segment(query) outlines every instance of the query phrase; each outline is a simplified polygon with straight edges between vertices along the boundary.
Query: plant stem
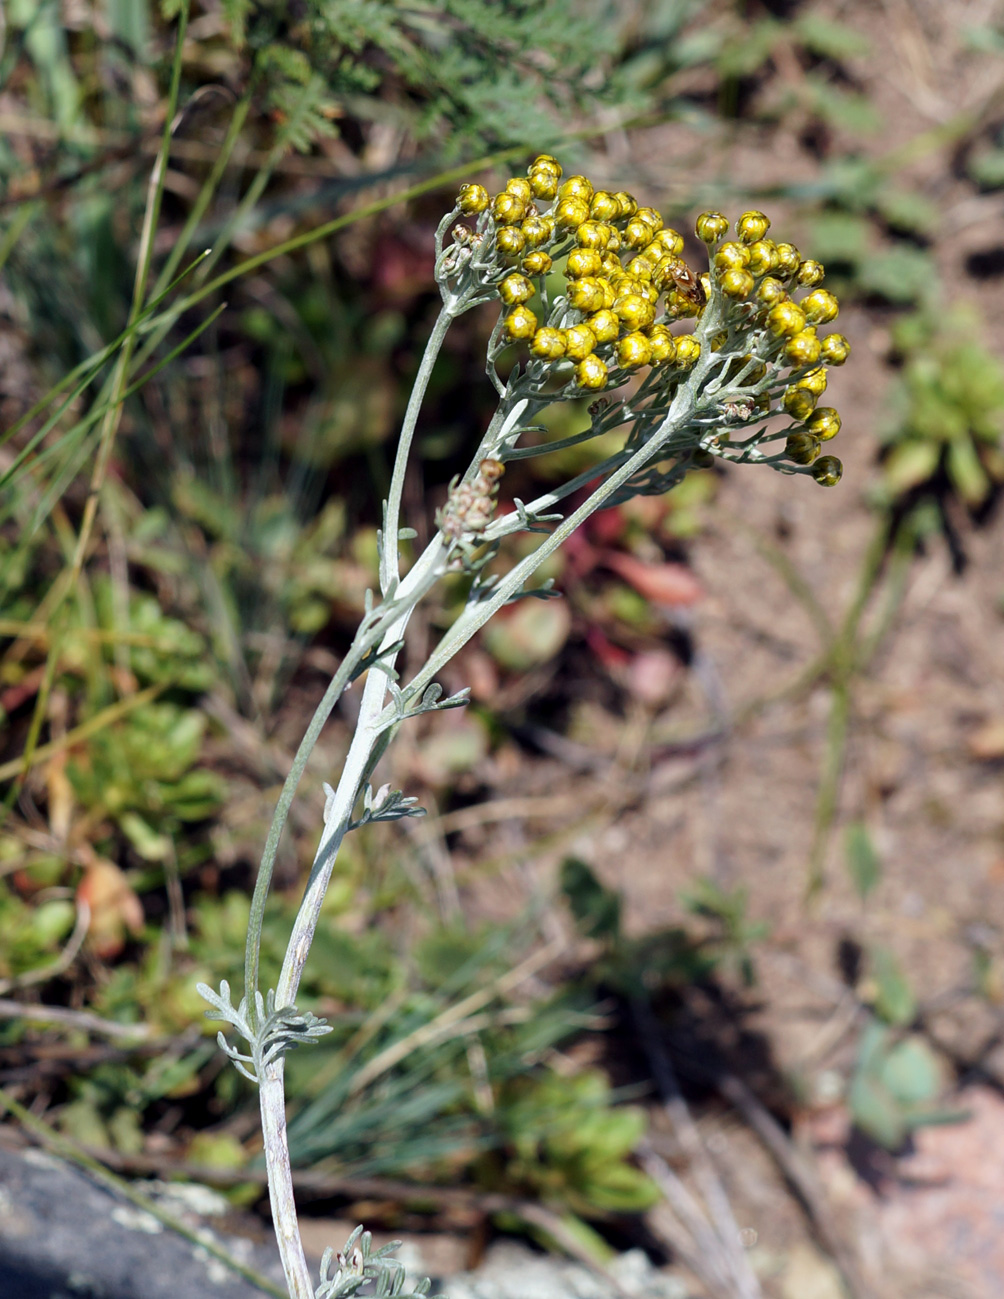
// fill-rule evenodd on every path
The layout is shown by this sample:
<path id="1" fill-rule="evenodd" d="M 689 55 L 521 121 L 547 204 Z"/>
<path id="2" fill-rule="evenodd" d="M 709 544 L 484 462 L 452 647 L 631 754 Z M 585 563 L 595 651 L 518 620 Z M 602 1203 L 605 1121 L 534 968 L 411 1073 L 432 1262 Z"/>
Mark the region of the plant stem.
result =
<path id="1" fill-rule="evenodd" d="M 381 590 L 386 593 L 399 576 L 399 539 L 400 509 L 408 463 L 415 430 L 421 408 L 436 360 L 450 326 L 462 307 L 453 297 L 441 309 L 426 346 L 407 406 L 398 442 L 392 476 L 385 509 L 380 569 Z"/>
<path id="2" fill-rule="evenodd" d="M 369 648 L 371 638 L 358 638 L 335 674 L 316 709 L 297 751 L 276 805 L 256 879 L 251 905 L 246 943 L 245 966 L 245 989 L 248 1019 L 255 1028 L 259 1027 L 255 994 L 258 989 L 261 934 L 265 907 L 281 835 L 300 780 L 321 732 L 331 712 Z"/>
<path id="3" fill-rule="evenodd" d="M 537 548 L 511 569 L 492 590 L 491 597 L 465 611 L 444 636 L 426 663 L 407 686 L 408 694 L 420 693 L 456 654 L 496 612 L 518 594 L 527 580 L 540 565 L 555 552 L 584 521 L 603 506 L 607 499 L 648 463 L 665 453 L 673 432 L 686 424 L 692 409 L 692 402 L 688 388 L 682 388 L 661 426 L 651 439 L 608 476 L 588 499 L 558 525 Z M 381 728 L 391 720 L 385 713 L 379 719 Z"/>
<path id="4" fill-rule="evenodd" d="M 319 917 L 324 896 L 339 848 L 374 750 L 386 725 L 382 713 L 388 678 L 386 672 L 374 667 L 368 672 L 354 734 L 325 824 L 305 891 L 291 934 L 276 990 L 276 1006 L 293 1004 Z M 397 589 L 394 601 L 400 612 L 384 634 L 380 647 L 384 650 L 399 642 L 414 609 L 443 573 L 445 564 L 446 543 L 438 533 Z M 380 662 L 392 670 L 396 655 L 385 655 Z"/>
<path id="5" fill-rule="evenodd" d="M 313 1299 L 314 1289 L 299 1233 L 286 1130 L 284 1088 L 284 1060 L 280 1058 L 267 1066 L 259 1082 L 259 1097 L 271 1210 L 276 1237 L 290 1299 Z"/>

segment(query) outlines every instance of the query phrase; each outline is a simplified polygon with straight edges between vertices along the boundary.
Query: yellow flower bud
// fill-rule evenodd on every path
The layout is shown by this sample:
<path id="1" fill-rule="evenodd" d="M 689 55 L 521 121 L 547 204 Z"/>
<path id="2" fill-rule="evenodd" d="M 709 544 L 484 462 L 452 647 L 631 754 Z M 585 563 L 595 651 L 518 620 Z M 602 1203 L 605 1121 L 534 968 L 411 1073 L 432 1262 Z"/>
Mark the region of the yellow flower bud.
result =
<path id="1" fill-rule="evenodd" d="M 546 170 L 554 172 L 559 178 L 562 173 L 562 168 L 557 159 L 550 155 L 542 154 L 537 156 L 528 168 L 528 172 L 538 170 L 542 171 Z"/>
<path id="2" fill-rule="evenodd" d="M 651 360 L 653 364 L 671 362 L 676 358 L 677 352 L 676 339 L 667 326 L 660 324 L 653 324 L 646 331 L 651 347 Z"/>
<path id="3" fill-rule="evenodd" d="M 746 244 L 751 244 L 764 238 L 771 224 L 770 220 L 764 213 L 757 210 L 752 210 L 742 214 L 736 223 L 736 231 L 739 239 Z"/>
<path id="4" fill-rule="evenodd" d="M 782 398 L 782 406 L 785 412 L 800 421 L 804 420 L 812 413 L 817 399 L 815 394 L 807 388 L 796 386 L 789 386 L 785 391 Z"/>
<path id="5" fill-rule="evenodd" d="M 610 342 L 617 338 L 620 332 L 621 323 L 618 317 L 612 310 L 604 308 L 589 317 L 585 323 L 593 333 L 598 344 Z"/>
<path id="6" fill-rule="evenodd" d="M 567 288 L 567 299 L 570 305 L 578 310 L 586 312 L 594 312 L 604 307 L 604 293 L 601 280 L 595 277 L 584 277 L 570 282 Z"/>
<path id="7" fill-rule="evenodd" d="M 812 475 L 816 482 L 824 486 L 834 486 L 839 482 L 842 475 L 842 463 L 837 457 L 828 455 L 820 458 L 813 466 Z"/>
<path id="8" fill-rule="evenodd" d="M 527 217 L 522 223 L 520 228 L 524 236 L 526 245 L 532 248 L 536 248 L 548 242 L 554 235 L 553 223 L 550 218 L 534 214 Z"/>
<path id="9" fill-rule="evenodd" d="M 519 305 L 529 300 L 536 292 L 534 285 L 523 275 L 517 272 L 512 272 L 503 279 L 499 286 L 499 294 L 503 302 L 507 305 Z"/>
<path id="10" fill-rule="evenodd" d="M 836 296 L 824 289 L 815 289 L 800 304 L 809 322 L 816 325 L 830 322 L 838 316 L 839 306 Z"/>
<path id="11" fill-rule="evenodd" d="M 777 261 L 776 247 L 771 240 L 761 239 L 749 245 L 750 260 L 747 268 L 756 276 L 766 275 L 774 269 Z"/>
<path id="12" fill-rule="evenodd" d="M 831 407 L 818 407 L 806 422 L 806 429 L 821 441 L 826 441 L 835 437 L 840 430 L 842 421 L 836 409 Z"/>
<path id="13" fill-rule="evenodd" d="M 578 226 L 576 230 L 576 239 L 578 244 L 583 247 L 602 251 L 608 245 L 612 228 L 606 224 L 593 220 L 587 220 Z"/>
<path id="14" fill-rule="evenodd" d="M 808 390 L 818 399 L 824 392 L 827 386 L 827 374 L 823 368 L 819 367 L 798 378 L 795 382 L 795 387 Z"/>
<path id="15" fill-rule="evenodd" d="M 751 257 L 750 251 L 745 245 L 732 241 L 721 245 L 713 260 L 713 265 L 720 274 L 732 269 L 746 269 L 750 263 Z"/>
<path id="16" fill-rule="evenodd" d="M 492 200 L 492 215 L 496 223 L 505 225 L 519 223 L 527 214 L 527 204 L 517 195 L 504 191 L 494 196 Z"/>
<path id="17" fill-rule="evenodd" d="M 618 276 L 611 277 L 611 282 L 616 288 L 618 297 L 633 293 L 644 296 L 645 288 L 653 287 L 640 278 L 623 273 Z"/>
<path id="18" fill-rule="evenodd" d="M 757 289 L 756 295 L 759 300 L 769 306 L 773 306 L 787 299 L 787 291 L 780 281 L 768 275 L 761 282 Z"/>
<path id="19" fill-rule="evenodd" d="M 524 259 L 520 267 L 526 274 L 537 276 L 547 274 L 552 265 L 552 260 L 549 254 L 541 250 L 537 250 L 528 254 Z"/>
<path id="20" fill-rule="evenodd" d="M 723 292 L 729 297 L 740 300 L 747 298 L 753 291 L 755 282 L 753 277 L 748 270 L 733 268 L 725 272 L 721 277 L 720 284 Z"/>
<path id="21" fill-rule="evenodd" d="M 571 327 L 563 332 L 566 356 L 573 361 L 580 361 L 592 353 L 596 345 L 597 340 L 590 328 L 584 324 L 580 324 Z"/>
<path id="22" fill-rule="evenodd" d="M 650 245 L 644 249 L 643 253 L 654 261 L 658 261 L 664 256 L 678 257 L 682 253 L 684 246 L 684 240 L 681 234 L 672 228 L 664 227 L 656 233 Z"/>
<path id="23" fill-rule="evenodd" d="M 652 358 L 652 346 L 650 340 L 639 332 L 632 332 L 620 339 L 616 346 L 616 352 L 618 363 L 623 369 L 636 369 L 649 364 Z"/>
<path id="24" fill-rule="evenodd" d="M 530 344 L 530 351 L 532 355 L 540 359 L 551 360 L 559 359 L 565 355 L 565 341 L 562 331 L 546 326 L 536 330 Z"/>
<path id="25" fill-rule="evenodd" d="M 699 358 L 701 349 L 700 341 L 688 333 L 675 338 L 676 350 L 676 365 L 681 368 L 686 369 L 692 368 Z"/>
<path id="26" fill-rule="evenodd" d="M 848 358 L 851 350 L 849 342 L 842 334 L 832 333 L 822 340 L 821 349 L 821 356 L 824 363 L 833 366 L 842 366 Z"/>
<path id="27" fill-rule="evenodd" d="M 638 329 L 653 323 L 655 316 L 655 309 L 654 305 L 638 294 L 625 294 L 618 297 L 613 304 L 613 310 L 622 322 L 630 329 Z"/>
<path id="28" fill-rule="evenodd" d="M 532 338 L 537 328 L 537 318 L 533 311 L 522 305 L 518 305 L 505 317 L 504 326 L 504 332 L 509 339 L 514 341 L 522 339 Z"/>
<path id="29" fill-rule="evenodd" d="M 521 229 L 514 226 L 504 226 L 496 232 L 496 245 L 499 251 L 508 256 L 518 256 L 525 248 L 525 237 Z"/>
<path id="30" fill-rule="evenodd" d="M 615 195 L 609 192 L 600 190 L 593 195 L 590 204 L 590 214 L 593 219 L 603 222 L 610 222 L 621 216 L 621 207 Z"/>
<path id="31" fill-rule="evenodd" d="M 627 264 L 626 269 L 628 275 L 638 279 L 647 280 L 652 278 L 655 267 L 654 263 L 646 256 L 639 254 L 631 259 Z"/>
<path id="32" fill-rule="evenodd" d="M 638 216 L 634 216 L 627 224 L 624 229 L 623 238 L 628 247 L 635 249 L 640 249 L 651 242 L 653 231 L 652 227 Z"/>
<path id="33" fill-rule="evenodd" d="M 573 175 L 562 183 L 558 192 L 561 200 L 572 198 L 583 200 L 588 206 L 594 194 L 594 188 L 591 182 L 585 177 L 581 175 Z"/>
<path id="34" fill-rule="evenodd" d="M 560 228 L 575 229 L 586 221 L 589 216 L 589 209 L 588 204 L 584 199 L 572 196 L 561 198 L 554 213 L 555 225 Z"/>
<path id="35" fill-rule="evenodd" d="M 643 221 L 651 228 L 653 236 L 657 235 L 662 228 L 662 213 L 656 212 L 656 208 L 640 208 L 634 215 L 634 221 Z"/>
<path id="36" fill-rule="evenodd" d="M 696 234 L 702 241 L 710 245 L 723 238 L 728 231 L 729 225 L 727 218 L 719 212 L 705 212 L 698 216 L 695 227 Z"/>
<path id="37" fill-rule="evenodd" d="M 640 207 L 634 215 L 634 219 L 642 221 L 650 226 L 653 236 L 663 228 L 663 220 L 661 214 L 653 208 L 649 207 Z"/>
<path id="38" fill-rule="evenodd" d="M 791 337 L 797 334 L 805 328 L 805 314 L 797 304 L 785 301 L 778 303 L 772 307 L 767 314 L 766 320 L 767 326 L 771 333 L 777 337 Z"/>
<path id="39" fill-rule="evenodd" d="M 458 196 L 457 205 L 465 214 L 472 215 L 479 214 L 487 209 L 490 201 L 488 191 L 480 184 L 469 183 L 461 186 Z"/>
<path id="40" fill-rule="evenodd" d="M 512 194 L 521 200 L 527 208 L 530 205 L 533 197 L 531 185 L 526 178 L 518 177 L 512 177 L 506 183 L 505 188 L 505 192 Z"/>
<path id="41" fill-rule="evenodd" d="M 789 243 L 780 243 L 776 245 L 777 261 L 777 272 L 779 276 L 788 277 L 797 274 L 801 261 L 799 253 L 796 247 Z"/>
<path id="42" fill-rule="evenodd" d="M 606 386 L 608 374 L 606 365 L 597 355 L 591 354 L 583 359 L 577 366 L 575 372 L 575 381 L 579 387 L 589 390 L 597 390 Z"/>
<path id="43" fill-rule="evenodd" d="M 797 272 L 797 281 L 799 285 L 812 288 L 822 283 L 825 273 L 823 265 L 816 260 L 806 259 L 801 262 Z"/>
<path id="44" fill-rule="evenodd" d="M 820 358 L 821 349 L 820 342 L 813 327 L 809 327 L 800 331 L 788 338 L 784 348 L 784 355 L 787 361 L 793 366 L 815 364 Z"/>
<path id="45" fill-rule="evenodd" d="M 638 205 L 636 200 L 630 193 L 622 191 L 617 191 L 614 196 L 619 204 L 621 219 L 629 219 L 637 213 L 638 209 Z"/>
<path id="46" fill-rule="evenodd" d="M 532 191 L 535 197 L 543 201 L 553 200 L 557 194 L 560 174 L 549 170 L 534 169 L 529 172 L 529 179 Z"/>
<path id="47" fill-rule="evenodd" d="M 820 451 L 820 445 L 818 440 L 810 434 L 803 432 L 797 432 L 788 436 L 785 445 L 785 453 L 795 463 L 801 465 L 808 465 L 813 463 Z"/>
<path id="48" fill-rule="evenodd" d="M 571 251 L 568 256 L 565 274 L 570 278 L 576 278 L 584 276 L 598 276 L 602 269 L 602 260 L 599 252 L 591 248 L 576 248 Z"/>

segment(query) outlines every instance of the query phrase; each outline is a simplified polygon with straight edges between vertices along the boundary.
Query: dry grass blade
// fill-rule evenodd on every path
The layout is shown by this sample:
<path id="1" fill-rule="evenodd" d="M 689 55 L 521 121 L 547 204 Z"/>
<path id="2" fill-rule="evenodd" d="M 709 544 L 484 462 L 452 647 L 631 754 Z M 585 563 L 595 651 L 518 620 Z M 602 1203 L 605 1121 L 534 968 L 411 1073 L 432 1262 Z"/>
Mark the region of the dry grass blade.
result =
<path id="1" fill-rule="evenodd" d="M 643 1155 L 643 1165 L 660 1187 L 681 1224 L 691 1234 L 699 1264 L 698 1274 L 721 1295 L 741 1299 L 760 1299 L 762 1292 L 742 1247 L 739 1229 L 724 1189 L 680 1090 L 669 1055 L 662 1041 L 659 1026 L 648 1003 L 640 998 L 632 1002 L 632 1010 L 651 1069 L 674 1133 L 689 1162 L 704 1202 L 704 1212 L 673 1172 L 648 1144 Z"/>

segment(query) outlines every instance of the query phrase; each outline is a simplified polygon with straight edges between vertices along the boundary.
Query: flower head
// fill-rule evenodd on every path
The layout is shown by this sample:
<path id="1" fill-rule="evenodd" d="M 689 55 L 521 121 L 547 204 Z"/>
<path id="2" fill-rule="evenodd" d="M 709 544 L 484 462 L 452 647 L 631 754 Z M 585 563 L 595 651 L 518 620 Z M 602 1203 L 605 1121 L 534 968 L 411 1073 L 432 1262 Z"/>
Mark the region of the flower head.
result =
<path id="1" fill-rule="evenodd" d="M 673 455 L 761 462 L 786 472 L 807 474 L 826 486 L 839 481 L 840 467 L 834 456 L 819 457 L 820 446 L 838 433 L 841 420 L 835 409 L 816 405 L 826 386 L 826 367 L 843 365 L 851 349 L 842 334 L 818 334 L 836 318 L 840 304 L 822 285 L 825 269 L 790 243 L 769 238 L 770 218 L 760 211 L 745 211 L 735 222 L 733 239 L 726 216 L 710 211 L 697 217 L 695 234 L 706 247 L 707 271 L 687 263 L 683 236 L 627 193 L 607 191 L 582 175 L 565 176 L 557 160 L 543 154 L 494 196 L 477 184 L 462 186 L 454 213 L 477 224 L 455 228 L 453 245 L 440 250 L 437 272 L 444 293 L 480 301 L 496 298 L 503 308 L 489 358 L 491 366 L 506 347 L 516 346 L 524 356 L 508 386 L 535 406 L 632 386 L 596 418 L 604 430 L 634 421 L 629 443 L 663 428 L 679 393 L 686 390 L 688 422 L 675 437 Z M 505 445 L 492 449 L 504 459 Z"/>

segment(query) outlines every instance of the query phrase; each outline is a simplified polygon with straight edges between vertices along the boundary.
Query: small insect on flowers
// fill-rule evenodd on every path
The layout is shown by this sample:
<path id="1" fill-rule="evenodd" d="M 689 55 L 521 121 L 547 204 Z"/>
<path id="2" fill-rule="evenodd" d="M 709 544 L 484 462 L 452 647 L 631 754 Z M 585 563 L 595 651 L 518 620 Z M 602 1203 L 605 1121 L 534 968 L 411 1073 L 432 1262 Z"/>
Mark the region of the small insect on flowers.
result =
<path id="1" fill-rule="evenodd" d="M 658 268 L 662 275 L 670 280 L 682 296 L 698 308 L 705 306 L 707 299 L 706 291 L 696 273 L 680 258 L 669 256 L 660 261 Z"/>

